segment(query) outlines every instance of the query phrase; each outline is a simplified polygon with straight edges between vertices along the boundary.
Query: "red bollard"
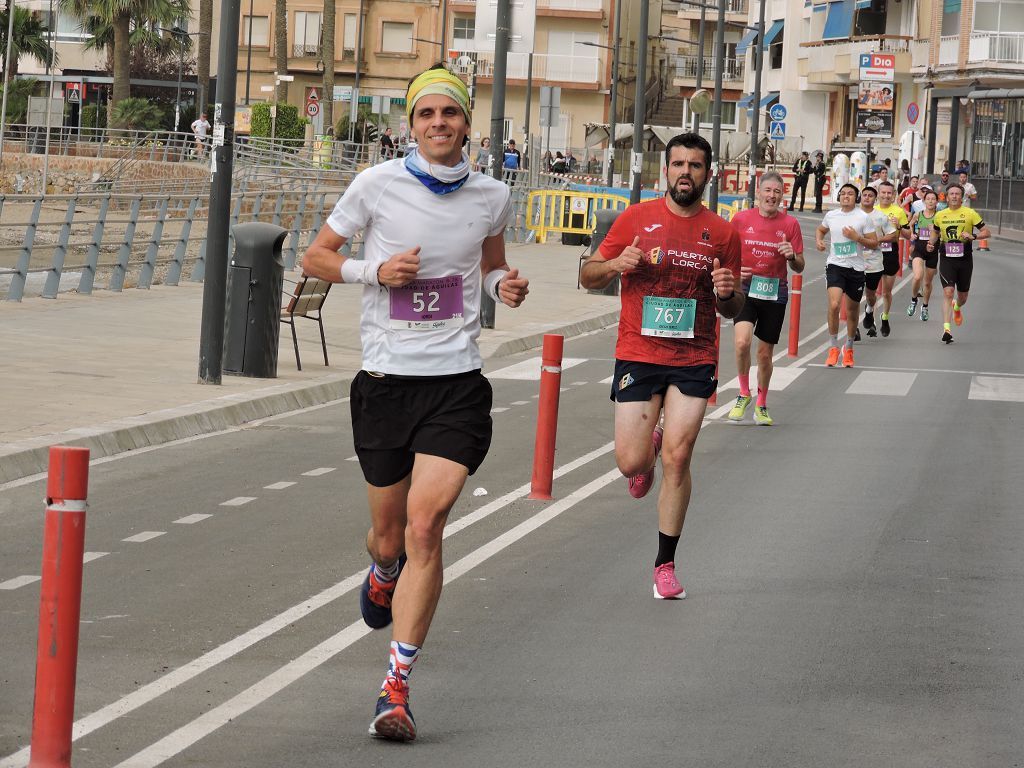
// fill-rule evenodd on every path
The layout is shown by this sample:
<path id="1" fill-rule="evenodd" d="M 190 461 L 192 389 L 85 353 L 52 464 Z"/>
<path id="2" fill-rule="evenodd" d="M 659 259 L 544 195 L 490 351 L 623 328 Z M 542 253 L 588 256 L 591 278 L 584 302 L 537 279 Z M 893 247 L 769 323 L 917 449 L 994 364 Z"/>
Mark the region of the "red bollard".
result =
<path id="1" fill-rule="evenodd" d="M 799 340 L 802 288 L 802 275 L 798 274 L 794 274 L 792 278 L 790 289 L 790 304 L 791 308 L 790 315 L 788 357 L 797 357 Z"/>
<path id="2" fill-rule="evenodd" d="M 715 340 L 716 355 L 720 355 L 719 349 L 720 337 L 720 327 L 721 317 L 716 311 Z M 715 390 L 708 399 L 708 405 L 717 405 L 717 385 Z M 716 360 L 716 373 L 717 371 L 720 360 Z"/>
<path id="3" fill-rule="evenodd" d="M 87 448 L 52 445 L 50 449 L 44 534 L 35 694 L 29 768 L 70 768 L 80 616 L 89 455 Z"/>
<path id="4" fill-rule="evenodd" d="M 552 500 L 553 472 L 560 390 L 564 337 L 560 335 L 545 334 L 543 344 L 540 389 L 534 459 L 529 499 Z"/>

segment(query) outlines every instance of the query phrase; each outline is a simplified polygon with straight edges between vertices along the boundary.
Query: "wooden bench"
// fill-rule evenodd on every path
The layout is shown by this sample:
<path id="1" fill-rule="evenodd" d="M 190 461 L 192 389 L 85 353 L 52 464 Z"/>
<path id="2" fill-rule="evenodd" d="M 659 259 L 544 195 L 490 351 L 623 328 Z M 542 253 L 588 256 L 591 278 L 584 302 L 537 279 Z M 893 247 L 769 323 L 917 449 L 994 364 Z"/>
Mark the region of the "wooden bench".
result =
<path id="1" fill-rule="evenodd" d="M 304 275 L 297 281 L 285 280 L 285 284 L 295 286 L 291 293 L 285 291 L 286 302 L 282 308 L 281 322 L 290 324 L 297 366 L 301 372 L 301 365 L 295 323 L 295 318 L 305 318 L 318 322 L 325 366 L 329 365 L 322 319 L 322 307 L 333 283 Z"/>

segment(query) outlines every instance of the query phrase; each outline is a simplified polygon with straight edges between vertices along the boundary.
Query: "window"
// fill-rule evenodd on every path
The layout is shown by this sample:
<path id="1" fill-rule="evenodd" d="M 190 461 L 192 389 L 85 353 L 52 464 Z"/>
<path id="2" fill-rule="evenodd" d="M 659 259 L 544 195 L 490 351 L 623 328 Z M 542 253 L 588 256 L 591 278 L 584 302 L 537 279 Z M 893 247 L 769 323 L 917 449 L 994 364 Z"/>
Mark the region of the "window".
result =
<path id="1" fill-rule="evenodd" d="M 58 42 L 78 42 L 90 39 L 92 36 L 82 31 L 82 22 L 76 17 L 65 11 L 53 14 L 57 17 L 56 24 L 56 38 Z M 40 22 L 49 29 L 51 25 L 48 11 L 37 11 Z"/>
<path id="2" fill-rule="evenodd" d="M 404 22 L 390 22 L 384 21 L 382 25 L 382 29 L 380 51 L 390 53 L 414 53 L 413 45 L 414 24 Z"/>
<path id="3" fill-rule="evenodd" d="M 735 102 L 722 101 L 721 106 L 721 122 L 723 126 L 727 126 L 736 127 L 737 103 Z M 702 121 L 701 126 L 709 129 L 713 128 L 713 111 L 710 109 L 701 116 Z M 688 119 L 693 120 L 692 116 Z"/>
<path id="4" fill-rule="evenodd" d="M 780 31 L 776 36 L 769 49 L 769 60 L 771 69 L 782 69 L 783 53 L 784 31 Z"/>
<path id="5" fill-rule="evenodd" d="M 459 50 L 475 50 L 475 21 L 474 17 L 455 17 L 453 27 L 453 47 Z"/>
<path id="6" fill-rule="evenodd" d="M 269 17 L 265 16 L 253 16 L 243 15 L 242 34 L 243 34 L 241 45 L 246 46 L 250 44 L 250 25 L 251 27 L 251 45 L 254 47 L 269 47 Z"/>
<path id="7" fill-rule="evenodd" d="M 317 12 L 296 11 L 295 16 L 293 56 L 318 56 L 320 52 L 321 14 Z"/>
<path id="8" fill-rule="evenodd" d="M 357 14 L 344 14 L 343 45 L 343 59 L 354 59 L 357 45 L 358 25 L 358 19 Z"/>
<path id="9" fill-rule="evenodd" d="M 975 31 L 1005 32 L 1015 33 L 1024 32 L 1024 2 L 1011 0 L 1002 0 L 1002 2 L 993 2 L 985 0 L 978 0 L 975 5 L 974 26 Z"/>

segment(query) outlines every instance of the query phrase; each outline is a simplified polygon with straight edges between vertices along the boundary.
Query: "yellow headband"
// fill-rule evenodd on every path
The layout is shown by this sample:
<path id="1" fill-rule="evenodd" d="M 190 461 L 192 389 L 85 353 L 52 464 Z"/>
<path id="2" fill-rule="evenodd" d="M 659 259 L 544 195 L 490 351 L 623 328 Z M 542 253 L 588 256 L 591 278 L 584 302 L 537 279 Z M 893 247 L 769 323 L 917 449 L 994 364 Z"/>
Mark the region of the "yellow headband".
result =
<path id="1" fill-rule="evenodd" d="M 442 95 L 451 98 L 458 104 L 465 114 L 467 122 L 471 121 L 468 89 L 462 80 L 447 70 L 443 69 L 432 69 L 424 72 L 415 78 L 408 90 L 406 99 L 407 115 L 411 121 L 416 102 L 422 97 L 428 95 Z"/>

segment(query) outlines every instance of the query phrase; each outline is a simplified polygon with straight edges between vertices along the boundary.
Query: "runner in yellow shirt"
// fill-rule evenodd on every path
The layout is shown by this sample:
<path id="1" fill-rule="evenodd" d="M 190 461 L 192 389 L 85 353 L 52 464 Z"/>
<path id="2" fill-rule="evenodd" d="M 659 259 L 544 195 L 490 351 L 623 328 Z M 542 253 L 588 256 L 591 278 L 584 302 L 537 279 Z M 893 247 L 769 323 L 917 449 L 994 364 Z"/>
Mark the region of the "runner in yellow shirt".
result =
<path id="1" fill-rule="evenodd" d="M 907 212 L 900 206 L 895 204 L 895 187 L 890 181 L 882 181 L 878 186 L 878 204 L 875 211 L 887 217 L 895 230 L 892 234 L 881 238 L 880 244 L 883 260 L 882 295 L 883 302 L 880 330 L 882 336 L 887 337 L 890 333 L 889 314 L 892 304 L 892 291 L 900 265 L 899 238 L 911 239 L 911 234 Z"/>
<path id="2" fill-rule="evenodd" d="M 941 241 L 939 274 L 944 294 L 943 308 L 944 330 L 941 340 L 947 344 L 952 343 L 951 320 L 959 327 L 963 321 L 962 308 L 967 301 L 973 270 L 972 244 L 975 239 L 991 237 L 990 231 L 976 211 L 963 205 L 963 188 L 958 184 L 950 184 L 946 190 L 948 207 L 936 213 L 931 241 L 933 245 Z M 956 299 L 952 298 L 955 287 L 957 294 Z"/>

